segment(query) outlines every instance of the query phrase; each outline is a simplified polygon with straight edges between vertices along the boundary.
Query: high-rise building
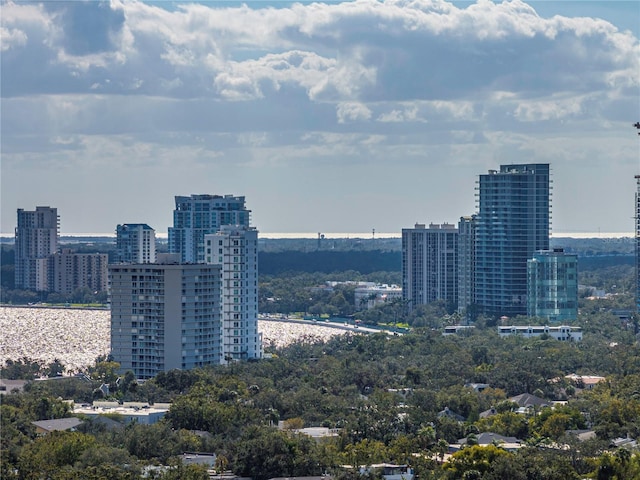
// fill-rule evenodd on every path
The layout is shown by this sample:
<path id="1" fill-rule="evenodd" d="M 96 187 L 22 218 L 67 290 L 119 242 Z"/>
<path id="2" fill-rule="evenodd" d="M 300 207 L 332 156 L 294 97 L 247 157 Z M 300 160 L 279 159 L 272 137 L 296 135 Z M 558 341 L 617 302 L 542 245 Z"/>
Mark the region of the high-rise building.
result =
<path id="1" fill-rule="evenodd" d="M 554 322 L 563 322 L 576 319 L 578 311 L 578 264 L 577 255 L 565 253 L 561 248 L 548 251 L 537 251 L 527 263 L 528 283 L 528 299 L 527 316 L 538 317 Z"/>
<path id="2" fill-rule="evenodd" d="M 177 255 L 165 254 L 158 256 L 158 264 L 113 264 L 109 266 L 111 313 L 111 352 L 115 361 L 120 362 L 122 371 L 132 370 L 139 379 L 152 378 L 160 372 L 175 369 L 185 370 L 206 365 L 221 363 L 220 339 L 221 335 L 220 308 L 220 265 L 184 264 L 178 261 Z"/>
<path id="3" fill-rule="evenodd" d="M 155 234 L 155 230 L 146 224 L 124 224 L 116 226 L 116 261 L 119 263 L 154 263 L 156 258 Z"/>
<path id="4" fill-rule="evenodd" d="M 492 317 L 526 315 L 527 311 L 527 262 L 537 250 L 549 250 L 550 218 L 550 173 L 549 164 L 500 165 L 500 171 L 492 170 L 478 177 L 478 210 L 476 218 L 475 241 L 474 291 L 475 303 L 481 312 Z"/>
<path id="5" fill-rule="evenodd" d="M 15 230 L 15 288 L 20 289 L 43 291 L 49 291 L 49 257 L 58 250 L 59 226 L 59 217 L 56 209 L 48 206 L 37 206 L 35 211 L 26 211 L 22 209 L 17 209 L 17 226 Z"/>
<path id="6" fill-rule="evenodd" d="M 473 278 L 474 266 L 475 228 L 476 224 L 475 220 L 475 216 L 465 216 L 460 218 L 458 225 L 458 312 L 462 314 L 466 314 L 467 319 L 472 319 L 473 315 L 472 308 L 474 304 L 474 276 Z"/>
<path id="7" fill-rule="evenodd" d="M 242 225 L 248 227 L 250 223 L 250 210 L 246 209 L 244 196 L 223 195 L 205 195 L 175 196 L 175 203 L 176 207 L 173 213 L 173 226 L 168 229 L 169 252 L 181 254 L 181 262 L 194 263 L 205 263 L 204 242 L 204 235 L 217 232 L 224 225 Z"/>
<path id="8" fill-rule="evenodd" d="M 636 175 L 635 177 L 637 185 L 637 190 L 635 196 L 635 231 L 636 253 L 636 307 L 638 312 L 640 312 L 640 175 Z"/>
<path id="9" fill-rule="evenodd" d="M 97 253 L 75 253 L 69 249 L 64 249 L 49 257 L 49 290 L 59 293 L 66 294 L 71 294 L 77 289 L 82 288 L 86 288 L 94 292 L 106 292 L 108 285 L 108 255 Z"/>
<path id="10" fill-rule="evenodd" d="M 258 233 L 256 229 L 240 225 L 222 225 L 217 233 L 205 235 L 206 252 L 205 257 L 206 263 L 218 266 L 221 272 L 220 318 L 221 324 L 221 359 L 225 363 L 236 360 L 258 359 L 262 357 L 262 339 L 258 327 Z"/>
<path id="11" fill-rule="evenodd" d="M 437 300 L 446 300 L 451 306 L 458 306 L 458 230 L 452 224 L 430 224 L 428 229 L 424 224 L 416 224 L 414 228 L 402 229 L 402 284 L 403 298 L 411 308 L 423 304 L 427 304 Z"/>

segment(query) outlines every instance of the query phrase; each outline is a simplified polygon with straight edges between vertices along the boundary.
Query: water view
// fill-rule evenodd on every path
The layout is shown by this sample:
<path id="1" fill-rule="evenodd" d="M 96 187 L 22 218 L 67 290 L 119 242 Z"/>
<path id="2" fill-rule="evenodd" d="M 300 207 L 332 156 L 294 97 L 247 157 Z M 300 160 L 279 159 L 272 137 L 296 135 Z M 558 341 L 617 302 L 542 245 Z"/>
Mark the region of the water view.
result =
<path id="1" fill-rule="evenodd" d="M 110 349 L 110 312 L 106 310 L 88 310 L 60 308 L 0 307 L 0 363 L 4 364 L 7 359 L 17 360 L 25 357 L 48 364 L 57 358 L 66 368 L 68 373 L 79 371 L 92 364 L 98 356 L 108 354 Z M 308 325 L 269 321 L 259 321 L 259 330 L 263 333 L 263 345 L 285 346 L 305 336 L 317 339 L 325 339 L 345 332 L 320 325 Z"/>

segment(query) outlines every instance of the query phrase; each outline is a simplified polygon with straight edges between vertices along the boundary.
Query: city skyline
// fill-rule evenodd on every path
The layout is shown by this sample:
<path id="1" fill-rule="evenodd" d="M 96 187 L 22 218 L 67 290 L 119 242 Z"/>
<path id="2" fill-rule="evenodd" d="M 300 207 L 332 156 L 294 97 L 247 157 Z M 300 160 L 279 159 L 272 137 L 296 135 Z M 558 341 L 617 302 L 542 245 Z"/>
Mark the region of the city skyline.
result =
<path id="1" fill-rule="evenodd" d="M 16 209 L 55 205 L 61 216 L 60 235 L 92 232 L 115 235 L 115 226 L 124 222 L 149 224 L 164 239 L 171 224 L 174 195 L 213 194 L 245 195 L 253 223 L 264 238 L 273 233 L 367 235 L 400 235 L 401 229 L 417 222 L 456 223 L 461 216 L 475 214 L 474 188 L 479 177 L 498 163 L 550 163 L 553 183 L 551 233 L 634 234 L 634 176 L 640 173 L 640 145 L 633 124 L 638 121 L 640 6 L 637 2 L 406 2 L 392 0 L 320 3 L 258 2 L 96 2 L 2 3 L 1 235 L 13 236 Z"/>

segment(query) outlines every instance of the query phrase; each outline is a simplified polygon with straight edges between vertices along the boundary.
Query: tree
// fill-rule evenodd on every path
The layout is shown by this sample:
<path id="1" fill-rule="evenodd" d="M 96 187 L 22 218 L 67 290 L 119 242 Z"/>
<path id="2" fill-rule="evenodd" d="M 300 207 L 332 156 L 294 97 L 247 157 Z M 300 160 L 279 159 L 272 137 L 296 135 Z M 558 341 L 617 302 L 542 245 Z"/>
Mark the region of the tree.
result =
<path id="1" fill-rule="evenodd" d="M 0 376 L 3 378 L 13 380 L 21 379 L 26 380 L 32 380 L 38 376 L 43 367 L 42 362 L 23 357 L 22 359 L 13 360 L 9 359 L 6 360 L 4 365 L 0 370 Z"/>
<path id="2" fill-rule="evenodd" d="M 318 473 L 319 459 L 317 453 L 317 446 L 311 438 L 305 435 L 295 434 L 291 435 L 269 427 L 254 427 L 247 429 L 234 446 L 235 454 L 232 462 L 233 470 L 242 476 L 249 476 L 257 480 L 264 480 L 276 477 L 306 476 Z"/>
<path id="3" fill-rule="evenodd" d="M 55 431 L 39 438 L 22 449 L 18 462 L 18 469 L 20 477 L 24 479 L 32 479 L 49 478 L 62 467 L 74 465 L 81 457 L 84 452 L 97 444 L 93 436 L 77 432 L 59 432 Z"/>
<path id="4" fill-rule="evenodd" d="M 64 365 L 57 359 L 53 359 L 55 360 L 48 365 L 45 373 L 49 378 L 61 376 L 63 375 L 65 369 Z"/>
<path id="5" fill-rule="evenodd" d="M 453 454 L 449 460 L 445 465 L 445 469 L 451 471 L 455 478 L 464 478 L 463 475 L 468 471 L 476 471 L 483 475 L 490 471 L 491 466 L 496 459 L 503 456 L 514 455 L 502 449 L 493 445 L 483 446 L 475 445 L 463 449 Z"/>

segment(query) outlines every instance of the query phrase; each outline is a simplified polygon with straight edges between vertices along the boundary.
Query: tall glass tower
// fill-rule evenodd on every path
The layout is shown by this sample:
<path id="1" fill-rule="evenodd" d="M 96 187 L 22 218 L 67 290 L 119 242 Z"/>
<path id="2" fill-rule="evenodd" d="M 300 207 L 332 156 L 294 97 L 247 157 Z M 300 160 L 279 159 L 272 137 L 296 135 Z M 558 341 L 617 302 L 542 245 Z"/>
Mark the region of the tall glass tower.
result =
<path id="1" fill-rule="evenodd" d="M 544 318 L 552 322 L 563 322 L 576 320 L 578 312 L 578 262 L 577 255 L 564 252 L 562 248 L 556 248 L 551 251 L 540 251 L 535 253 L 532 259 L 528 259 L 528 316 Z"/>
<path id="2" fill-rule="evenodd" d="M 640 312 L 640 175 L 636 175 L 635 177 L 637 184 L 637 191 L 635 197 L 635 230 L 636 252 L 636 283 L 637 287 L 636 296 L 636 303 L 637 311 Z"/>
<path id="3" fill-rule="evenodd" d="M 474 257 L 475 302 L 480 312 L 491 317 L 527 315 L 527 262 L 537 250 L 549 250 L 550 218 L 550 164 L 502 164 L 499 171 L 493 170 L 479 176 L 478 185 L 478 212 L 476 218 Z"/>

